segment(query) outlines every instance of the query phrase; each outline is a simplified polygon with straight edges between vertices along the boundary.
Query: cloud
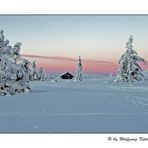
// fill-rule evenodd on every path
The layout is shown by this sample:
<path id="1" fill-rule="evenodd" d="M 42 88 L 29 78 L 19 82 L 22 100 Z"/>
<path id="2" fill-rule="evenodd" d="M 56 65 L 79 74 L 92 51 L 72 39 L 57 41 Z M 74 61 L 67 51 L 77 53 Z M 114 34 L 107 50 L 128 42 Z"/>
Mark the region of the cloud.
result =
<path id="1" fill-rule="evenodd" d="M 22 56 L 32 58 L 48 59 L 55 60 L 59 60 L 70 61 L 74 62 L 78 59 L 68 57 L 54 56 L 46 56 L 32 55 L 23 54 Z M 116 63 L 110 61 L 96 60 L 89 60 L 83 59 L 82 58 L 83 62 L 90 63 L 94 63 L 107 64 L 116 65 Z"/>
<path id="2" fill-rule="evenodd" d="M 71 58 L 67 57 L 53 56 L 46 56 L 32 55 L 28 55 L 24 54 L 21 56 L 32 58 L 40 58 L 45 59 L 58 60 L 62 60 L 75 61 L 76 59 Z"/>

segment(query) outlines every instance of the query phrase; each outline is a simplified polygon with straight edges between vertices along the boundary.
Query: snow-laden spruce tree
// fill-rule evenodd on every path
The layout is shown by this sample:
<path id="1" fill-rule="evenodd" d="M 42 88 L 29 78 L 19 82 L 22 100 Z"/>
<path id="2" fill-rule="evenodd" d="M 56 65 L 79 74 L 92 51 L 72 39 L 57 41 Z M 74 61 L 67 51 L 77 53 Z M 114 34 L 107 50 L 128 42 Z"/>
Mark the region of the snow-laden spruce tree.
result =
<path id="1" fill-rule="evenodd" d="M 77 70 L 75 78 L 75 81 L 82 81 L 82 67 L 83 69 L 82 65 L 82 61 L 80 56 L 78 57 Z"/>
<path id="2" fill-rule="evenodd" d="M 44 72 L 43 68 L 39 68 L 36 76 L 38 78 L 36 78 L 39 82 L 39 80 L 44 81 L 46 78 L 45 72 Z"/>
<path id="3" fill-rule="evenodd" d="M 141 62 L 146 63 L 144 59 L 139 56 L 138 55 L 136 51 L 134 50 L 132 45 L 133 41 L 133 37 L 131 34 L 127 43 L 126 42 L 126 47 L 127 49 L 123 55 L 121 57 L 119 61 L 120 67 L 116 76 L 114 80 L 114 82 L 131 82 L 143 80 L 143 74 L 142 69 L 138 63 L 139 62 Z"/>
<path id="4" fill-rule="evenodd" d="M 36 62 L 34 60 L 32 63 L 32 68 L 31 73 L 30 80 L 32 80 L 32 81 L 37 79 L 37 73 Z"/>
<path id="5" fill-rule="evenodd" d="M 58 82 L 62 79 L 61 78 L 58 74 L 49 74 L 45 76 L 47 77 L 46 80 L 49 80 L 51 82 Z"/>
<path id="6" fill-rule="evenodd" d="M 46 75 L 46 73 L 42 67 L 38 69 L 37 70 L 36 61 L 33 61 L 31 65 L 31 68 L 29 78 L 31 81 L 42 81 L 49 80 L 49 77 L 47 73 Z"/>
<path id="7" fill-rule="evenodd" d="M 29 63 L 26 59 L 22 59 L 20 53 L 20 48 L 21 44 L 22 43 L 18 42 L 13 47 L 9 45 L 9 40 L 5 39 L 4 33 L 2 29 L 0 32 L 0 95 L 14 95 L 18 93 L 26 93 L 31 91 L 29 85 L 29 78 L 28 76 L 30 71 L 29 70 Z"/>

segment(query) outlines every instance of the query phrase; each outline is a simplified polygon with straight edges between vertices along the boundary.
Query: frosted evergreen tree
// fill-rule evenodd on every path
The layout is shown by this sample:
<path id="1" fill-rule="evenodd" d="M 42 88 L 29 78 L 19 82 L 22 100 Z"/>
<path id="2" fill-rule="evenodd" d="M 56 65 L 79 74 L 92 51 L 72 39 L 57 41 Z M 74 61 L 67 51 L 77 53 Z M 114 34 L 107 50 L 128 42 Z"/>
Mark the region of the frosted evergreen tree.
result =
<path id="1" fill-rule="evenodd" d="M 36 62 L 34 60 L 32 64 L 32 69 L 31 80 L 36 80 L 37 78 L 37 73 Z"/>
<path id="2" fill-rule="evenodd" d="M 36 63 L 34 60 L 31 65 L 31 67 L 29 79 L 32 81 L 37 80 L 38 81 L 42 80 L 40 81 L 48 80 L 48 75 L 47 75 L 42 67 L 38 69 L 37 68 Z"/>
<path id="3" fill-rule="evenodd" d="M 26 69 L 28 65 L 26 65 L 25 59 L 22 59 L 20 53 L 20 49 L 21 43 L 19 42 L 16 43 L 13 48 L 9 44 L 9 40 L 5 39 L 4 33 L 2 29 L 0 32 L 0 95 L 14 95 L 18 93 L 26 93 L 31 91 L 29 86 L 29 82 L 27 79 L 27 73 L 30 72 Z"/>
<path id="4" fill-rule="evenodd" d="M 41 81 L 45 80 L 45 74 L 43 68 L 39 68 L 38 72 L 37 73 L 37 80 L 41 80 Z"/>
<path id="5" fill-rule="evenodd" d="M 133 41 L 133 37 L 132 34 L 129 38 L 128 42 L 126 43 L 126 47 L 127 49 L 123 55 L 121 57 L 119 61 L 120 67 L 116 76 L 114 80 L 114 82 L 131 82 L 143 80 L 143 74 L 142 69 L 138 63 L 139 62 L 141 62 L 146 63 L 144 59 L 142 57 L 138 56 L 138 53 L 134 50 L 132 45 Z"/>
<path id="6" fill-rule="evenodd" d="M 25 75 L 23 77 L 24 81 L 28 83 L 30 81 L 30 77 L 31 73 L 30 66 L 31 64 L 28 60 L 24 59 L 21 58 L 21 62 L 18 64 L 19 68 L 20 66 L 23 71 L 21 72 Z"/>
<path id="7" fill-rule="evenodd" d="M 76 81 L 82 81 L 82 67 L 83 69 L 82 65 L 82 61 L 80 55 L 78 58 L 77 68 L 77 72 L 75 78 Z"/>
<path id="8" fill-rule="evenodd" d="M 16 64 L 18 59 L 19 61 L 21 57 L 20 52 L 20 48 L 22 44 L 21 42 L 16 42 L 18 43 L 15 43 L 14 47 L 13 47 L 11 55 L 15 62 Z"/>
<path id="9" fill-rule="evenodd" d="M 56 82 L 60 81 L 61 77 L 56 74 L 49 74 L 51 75 L 47 75 L 46 78 L 48 80 L 51 82 Z"/>

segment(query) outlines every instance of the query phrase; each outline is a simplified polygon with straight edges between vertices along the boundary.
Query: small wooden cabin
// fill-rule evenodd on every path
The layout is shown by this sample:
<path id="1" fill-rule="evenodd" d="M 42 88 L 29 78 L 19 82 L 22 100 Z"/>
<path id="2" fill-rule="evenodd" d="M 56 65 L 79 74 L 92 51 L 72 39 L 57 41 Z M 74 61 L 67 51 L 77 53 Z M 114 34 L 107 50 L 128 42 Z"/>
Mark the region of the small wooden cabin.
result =
<path id="1" fill-rule="evenodd" d="M 61 79 L 73 79 L 74 76 L 68 72 L 65 73 L 59 77 L 63 78 Z"/>

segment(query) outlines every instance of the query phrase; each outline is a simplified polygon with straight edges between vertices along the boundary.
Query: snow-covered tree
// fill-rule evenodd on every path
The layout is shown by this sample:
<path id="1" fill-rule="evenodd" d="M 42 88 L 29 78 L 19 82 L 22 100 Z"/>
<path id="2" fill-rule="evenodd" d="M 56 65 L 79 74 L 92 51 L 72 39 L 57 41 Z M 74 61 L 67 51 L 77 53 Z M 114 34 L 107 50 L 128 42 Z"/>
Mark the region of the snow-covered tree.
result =
<path id="1" fill-rule="evenodd" d="M 3 34 L 4 33 L 3 30 L 0 30 L 0 54 L 1 54 L 5 45 L 5 38 Z"/>
<path id="2" fill-rule="evenodd" d="M 37 70 L 36 61 L 33 61 L 31 65 L 31 68 L 29 78 L 31 81 L 35 81 L 34 80 L 38 81 L 42 80 L 40 81 L 48 80 L 49 78 L 48 73 L 47 75 L 42 67 L 38 69 Z"/>
<path id="3" fill-rule="evenodd" d="M 45 76 L 46 78 L 45 73 L 43 69 L 44 68 L 39 68 L 38 72 L 37 73 L 37 80 L 41 80 L 41 81 L 45 80 Z"/>
<path id="4" fill-rule="evenodd" d="M 82 81 L 82 67 L 83 69 L 82 65 L 82 61 L 80 56 L 78 57 L 77 70 L 75 78 L 76 81 Z"/>
<path id="5" fill-rule="evenodd" d="M 33 61 L 32 63 L 32 67 L 31 71 L 30 80 L 36 80 L 37 78 L 37 72 L 36 61 Z"/>
<path id="6" fill-rule="evenodd" d="M 61 77 L 56 74 L 47 74 L 46 76 L 46 80 L 50 81 L 51 82 L 56 82 L 60 81 Z"/>
<path id="7" fill-rule="evenodd" d="M 25 75 L 23 77 L 25 82 L 29 82 L 30 80 L 30 76 L 31 72 L 30 67 L 31 63 L 27 60 L 25 59 L 21 59 L 21 62 L 17 65 L 19 65 L 19 68 L 20 66 L 23 71 L 21 72 Z"/>
<path id="8" fill-rule="evenodd" d="M 146 63 L 144 59 L 142 57 L 138 56 L 137 52 L 134 50 L 132 45 L 133 41 L 133 37 L 131 34 L 127 43 L 126 42 L 126 47 L 127 49 L 123 55 L 121 57 L 119 61 L 120 67 L 116 76 L 115 77 L 114 82 L 131 82 L 143 80 L 143 74 L 142 69 L 138 63 L 139 62 L 141 62 Z"/>
<path id="9" fill-rule="evenodd" d="M 4 32 L 2 29 L 0 32 L 0 95 L 14 95 L 18 93 L 22 93 L 29 92 L 31 91 L 29 85 L 29 81 L 27 77 L 27 75 L 29 71 L 27 71 L 27 67 L 29 63 L 28 61 L 26 65 L 26 62 L 27 60 L 21 58 L 20 51 L 20 49 L 21 43 L 19 42 L 16 43 L 13 48 L 9 44 L 9 40 L 5 39 Z"/>
<path id="10" fill-rule="evenodd" d="M 15 43 L 15 44 L 12 51 L 11 55 L 15 62 L 16 64 L 18 59 L 19 61 L 21 57 L 20 52 L 20 48 L 22 44 L 21 42 L 19 42 Z"/>

